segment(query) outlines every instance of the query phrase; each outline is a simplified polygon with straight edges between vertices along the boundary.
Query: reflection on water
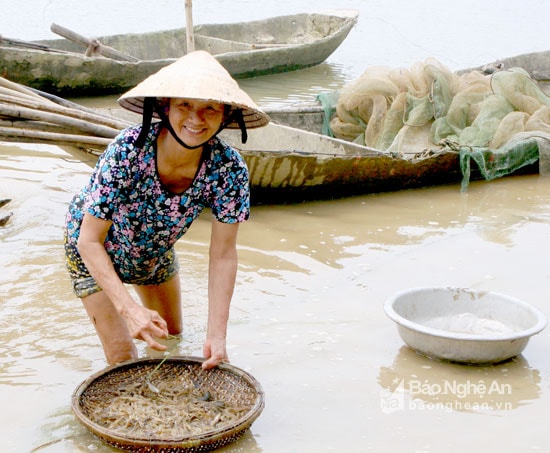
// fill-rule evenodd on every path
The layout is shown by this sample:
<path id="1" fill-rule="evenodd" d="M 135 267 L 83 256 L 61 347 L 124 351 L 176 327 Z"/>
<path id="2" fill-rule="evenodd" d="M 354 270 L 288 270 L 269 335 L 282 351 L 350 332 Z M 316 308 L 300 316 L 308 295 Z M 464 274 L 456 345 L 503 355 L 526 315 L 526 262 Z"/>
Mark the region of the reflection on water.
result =
<path id="1" fill-rule="evenodd" d="M 438 241 L 444 238 L 471 232 L 488 241 L 513 247 L 515 234 L 530 223 L 549 224 L 550 179 L 536 176 L 515 177 L 489 183 L 475 182 L 467 193 L 461 193 L 457 185 L 420 190 L 352 197 L 334 202 L 330 201 L 314 202 L 284 206 L 258 206 L 253 209 L 253 223 L 243 225 L 239 240 L 246 253 L 266 254 L 261 262 L 261 268 L 270 267 L 268 262 L 285 261 L 291 270 L 315 271 L 315 264 L 340 269 L 347 259 L 375 251 L 396 251 L 401 248 Z M 301 255 L 301 261 L 294 255 Z M 305 257 L 312 261 L 304 262 Z"/>
<path id="2" fill-rule="evenodd" d="M 44 434 L 44 439 L 48 439 L 54 438 L 54 440 L 46 440 L 32 448 L 31 453 L 57 453 L 64 452 L 68 453 L 87 452 L 101 453 L 120 452 L 121 450 L 109 446 L 98 438 L 89 434 L 82 426 L 71 423 L 73 418 L 72 413 L 66 412 L 61 413 L 52 414 L 50 422 L 42 427 Z M 237 443 L 215 451 L 221 452 L 244 453 L 259 453 L 263 451 L 258 445 L 254 437 L 249 430 L 243 434 Z"/>
<path id="3" fill-rule="evenodd" d="M 379 368 L 378 384 L 385 390 L 382 394 L 382 408 L 386 414 L 401 410 L 436 410 L 483 413 L 505 415 L 507 411 L 518 408 L 535 400 L 540 396 L 541 390 L 540 386 L 541 380 L 540 372 L 530 367 L 526 359 L 521 355 L 509 361 L 494 366 L 473 366 L 454 364 L 430 359 L 416 353 L 404 345 L 398 352 L 391 366 Z"/>
<path id="4" fill-rule="evenodd" d="M 317 66 L 299 71 L 274 75 L 264 76 L 251 79 L 243 79 L 238 81 L 240 86 L 247 92 L 258 105 L 264 108 L 271 107 L 282 107 L 302 102 L 310 102 L 315 101 L 317 96 L 322 93 L 335 91 L 339 90 L 353 78 L 345 72 L 343 67 L 335 63 L 324 63 Z"/>

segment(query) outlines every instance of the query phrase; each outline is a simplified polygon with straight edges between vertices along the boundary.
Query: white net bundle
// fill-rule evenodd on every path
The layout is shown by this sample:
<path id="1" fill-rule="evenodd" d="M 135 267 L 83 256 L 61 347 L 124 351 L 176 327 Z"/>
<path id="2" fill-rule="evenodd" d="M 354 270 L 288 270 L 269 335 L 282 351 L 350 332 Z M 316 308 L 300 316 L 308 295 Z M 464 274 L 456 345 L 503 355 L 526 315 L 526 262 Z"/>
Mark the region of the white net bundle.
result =
<path id="1" fill-rule="evenodd" d="M 359 78 L 342 89 L 336 107 L 336 112 L 329 125 L 335 137 L 398 155 L 417 154 L 427 150 L 451 149 L 473 158 L 478 153 L 477 163 L 486 179 L 491 179 L 531 163 L 538 158 L 538 149 L 533 153 L 533 146 L 524 144 L 535 137 L 539 139 L 534 146 L 549 146 L 550 128 L 550 99 L 526 71 L 520 68 L 501 70 L 489 75 L 476 71 L 471 71 L 460 75 L 452 72 L 435 59 L 429 59 L 408 69 L 394 69 L 386 67 L 370 67 Z M 507 157 L 499 156 L 499 168 L 494 170 L 486 157 L 487 151 L 496 152 L 500 150 L 521 155 Z M 461 162 L 467 158 L 461 156 Z"/>
<path id="2" fill-rule="evenodd" d="M 405 153 L 420 152 L 419 145 L 426 144 L 425 148 L 441 146 L 443 140 L 452 141 L 461 146 L 485 146 L 495 148 L 502 146 L 517 132 L 540 131 L 550 132 L 550 99 L 539 87 L 526 71 L 516 68 L 496 72 L 487 76 L 476 70 L 460 75 L 450 71 L 433 58 L 407 69 L 395 69 L 384 67 L 370 67 L 356 80 L 343 88 L 336 106 L 336 114 L 331 121 L 331 130 L 336 137 L 386 151 Z M 414 149 L 407 148 L 407 144 L 412 145 Z"/>

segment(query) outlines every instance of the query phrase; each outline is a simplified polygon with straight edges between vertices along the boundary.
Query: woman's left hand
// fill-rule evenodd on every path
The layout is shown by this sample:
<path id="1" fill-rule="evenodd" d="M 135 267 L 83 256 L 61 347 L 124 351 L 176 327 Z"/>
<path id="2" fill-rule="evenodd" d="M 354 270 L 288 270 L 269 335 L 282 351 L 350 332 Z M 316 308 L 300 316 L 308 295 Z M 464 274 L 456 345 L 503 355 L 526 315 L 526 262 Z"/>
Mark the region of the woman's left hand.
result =
<path id="1" fill-rule="evenodd" d="M 206 359 L 208 359 L 203 362 L 202 367 L 204 369 L 210 369 L 215 367 L 223 362 L 228 362 L 228 356 L 226 350 L 226 343 L 225 339 L 215 339 L 217 338 L 209 339 L 207 338 L 203 346 L 203 354 Z"/>

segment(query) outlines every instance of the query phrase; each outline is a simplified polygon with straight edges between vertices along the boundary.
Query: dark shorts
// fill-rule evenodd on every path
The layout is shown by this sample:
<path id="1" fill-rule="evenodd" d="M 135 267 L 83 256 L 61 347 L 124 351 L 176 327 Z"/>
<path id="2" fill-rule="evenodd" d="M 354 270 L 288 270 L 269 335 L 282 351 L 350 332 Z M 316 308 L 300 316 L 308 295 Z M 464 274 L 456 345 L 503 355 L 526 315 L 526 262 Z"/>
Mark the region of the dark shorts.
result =
<path id="1" fill-rule="evenodd" d="M 73 291 L 77 297 L 83 298 L 102 290 L 90 274 L 78 252 L 75 246 L 70 244 L 65 240 L 65 250 L 66 264 L 72 283 Z M 117 270 L 118 275 L 124 283 L 140 285 L 159 285 L 169 280 L 179 272 L 179 266 L 177 256 L 173 247 L 164 255 L 158 258 L 155 264 L 154 270 L 147 274 L 139 277 L 124 276 Z"/>

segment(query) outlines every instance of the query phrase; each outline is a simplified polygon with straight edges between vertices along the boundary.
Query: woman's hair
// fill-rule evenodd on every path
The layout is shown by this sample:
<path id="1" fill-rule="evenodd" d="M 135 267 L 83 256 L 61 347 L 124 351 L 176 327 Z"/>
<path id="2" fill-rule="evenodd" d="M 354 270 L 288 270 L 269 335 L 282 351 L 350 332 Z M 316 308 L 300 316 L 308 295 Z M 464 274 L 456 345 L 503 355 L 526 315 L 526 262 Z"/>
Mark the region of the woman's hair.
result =
<path id="1" fill-rule="evenodd" d="M 166 115 L 167 115 L 169 110 L 170 98 L 156 98 L 155 102 L 157 103 L 156 108 L 161 111 Z"/>

